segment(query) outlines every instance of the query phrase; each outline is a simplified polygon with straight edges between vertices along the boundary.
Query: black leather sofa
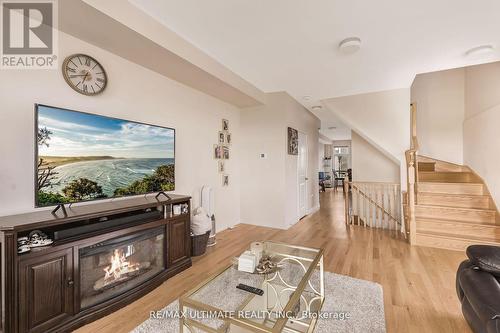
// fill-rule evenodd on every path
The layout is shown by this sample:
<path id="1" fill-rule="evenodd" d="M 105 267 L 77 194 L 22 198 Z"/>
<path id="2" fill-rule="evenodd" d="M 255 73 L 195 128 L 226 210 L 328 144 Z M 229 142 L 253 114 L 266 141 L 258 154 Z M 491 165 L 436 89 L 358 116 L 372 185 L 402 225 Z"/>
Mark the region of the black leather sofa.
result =
<path id="1" fill-rule="evenodd" d="M 469 259 L 461 263 L 458 269 L 456 279 L 456 287 L 458 296 L 462 304 L 462 311 L 464 316 L 474 333 L 500 333 L 500 247 L 483 245 L 472 245 L 467 248 L 466 253 Z"/>

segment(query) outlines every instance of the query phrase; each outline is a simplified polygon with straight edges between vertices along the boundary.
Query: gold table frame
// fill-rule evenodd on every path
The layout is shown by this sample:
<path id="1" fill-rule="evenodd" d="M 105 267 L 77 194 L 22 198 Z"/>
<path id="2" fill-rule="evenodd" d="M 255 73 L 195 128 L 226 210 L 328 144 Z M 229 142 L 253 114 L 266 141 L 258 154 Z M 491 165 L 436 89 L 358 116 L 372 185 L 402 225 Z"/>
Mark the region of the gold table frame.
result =
<path id="1" fill-rule="evenodd" d="M 310 304 L 315 300 L 319 300 L 319 304 L 315 312 L 319 312 L 323 306 L 325 294 L 324 291 L 324 273 L 323 256 L 325 250 L 285 244 L 276 242 L 266 241 L 261 243 L 287 247 L 289 249 L 317 252 L 315 258 L 307 258 L 285 253 L 272 253 L 272 255 L 277 255 L 284 258 L 279 262 L 286 261 L 292 261 L 300 264 L 305 273 L 297 286 L 291 286 L 284 281 L 280 274 L 275 274 L 271 279 L 267 273 L 263 282 L 266 283 L 273 281 L 278 276 L 285 285 L 287 290 L 293 290 L 289 300 L 283 308 L 283 313 L 290 313 L 296 305 L 300 302 L 303 293 L 308 283 L 314 295 L 307 307 L 310 309 Z M 180 333 L 191 333 L 195 332 L 193 328 L 210 333 L 226 333 L 229 328 L 233 325 L 249 332 L 268 333 L 284 332 L 299 333 L 309 333 L 313 332 L 318 316 L 313 316 L 308 323 L 296 318 L 293 319 L 285 317 L 274 319 L 274 324 L 272 327 L 244 318 L 229 316 L 217 319 L 225 322 L 221 328 L 213 328 L 193 319 L 180 316 Z M 192 298 L 195 293 L 210 283 L 222 274 L 233 267 L 233 263 L 219 270 L 213 275 L 180 297 L 179 302 L 179 310 L 183 312 L 189 309 L 217 313 L 224 313 L 224 310 L 218 308 L 201 302 Z M 316 290 L 312 285 L 310 280 L 315 270 L 319 269 L 319 290 Z M 250 294 L 243 303 L 235 312 L 242 310 L 256 295 Z M 304 330 L 299 330 L 287 326 L 289 319 L 294 324 L 303 327 Z M 302 261 L 310 262 L 307 271 Z"/>

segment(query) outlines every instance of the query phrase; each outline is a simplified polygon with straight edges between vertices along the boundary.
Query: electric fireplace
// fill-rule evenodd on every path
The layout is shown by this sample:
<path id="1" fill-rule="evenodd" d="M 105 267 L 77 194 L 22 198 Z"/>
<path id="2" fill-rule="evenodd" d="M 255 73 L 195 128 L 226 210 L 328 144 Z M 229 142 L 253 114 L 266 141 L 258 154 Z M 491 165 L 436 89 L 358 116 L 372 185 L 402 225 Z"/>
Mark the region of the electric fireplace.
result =
<path id="1" fill-rule="evenodd" d="M 1 241 L 0 262 L 0 284 L 0 332 L 9 333 L 44 332 L 48 333 L 73 331 L 80 327 L 132 303 L 158 287 L 168 279 L 191 267 L 190 208 L 190 196 L 170 194 L 167 196 L 141 196 L 114 201 L 104 201 L 91 205 L 74 206 L 65 213 L 59 212 L 52 214 L 45 210 L 12 216 L 0 217 L 0 237 Z M 18 253 L 18 240 L 28 236 L 35 231 L 41 231 L 55 241 L 51 244 L 25 253 Z M 176 215 L 172 213 L 173 205 L 188 205 L 187 213 Z"/>
<path id="2" fill-rule="evenodd" d="M 109 240 L 88 246 L 79 250 L 80 276 L 80 308 L 84 309 L 107 300 L 135 287 L 161 272 L 165 266 L 164 257 L 165 235 L 164 226 Z"/>

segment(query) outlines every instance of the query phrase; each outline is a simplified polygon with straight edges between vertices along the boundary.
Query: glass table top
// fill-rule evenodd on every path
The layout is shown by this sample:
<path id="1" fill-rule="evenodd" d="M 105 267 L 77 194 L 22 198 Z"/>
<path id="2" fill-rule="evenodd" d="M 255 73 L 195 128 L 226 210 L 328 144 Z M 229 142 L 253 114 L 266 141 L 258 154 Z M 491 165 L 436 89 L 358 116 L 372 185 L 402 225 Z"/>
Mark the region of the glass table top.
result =
<path id="1" fill-rule="evenodd" d="M 274 262 L 278 263 L 278 268 L 275 272 L 266 274 L 255 274 L 238 271 L 236 264 L 227 267 L 184 296 L 187 302 L 194 301 L 202 309 L 209 311 L 222 311 L 238 319 L 242 318 L 242 322 L 262 329 L 271 331 L 278 325 L 284 325 L 288 326 L 300 321 L 302 326 L 311 321 L 307 313 L 320 311 L 323 301 L 322 271 L 319 265 L 322 259 L 323 251 L 319 249 L 308 248 L 273 242 L 263 242 L 264 250 L 264 255 L 269 255 Z M 240 283 L 259 288 L 265 292 L 262 296 L 257 295 L 235 288 Z M 221 320 L 201 320 L 208 326 L 218 329 L 228 324 Z M 235 330 L 231 328 L 230 332 L 252 332 L 252 330 Z M 289 320 L 292 316 L 296 320 Z M 296 330 L 301 332 L 300 327 Z"/>

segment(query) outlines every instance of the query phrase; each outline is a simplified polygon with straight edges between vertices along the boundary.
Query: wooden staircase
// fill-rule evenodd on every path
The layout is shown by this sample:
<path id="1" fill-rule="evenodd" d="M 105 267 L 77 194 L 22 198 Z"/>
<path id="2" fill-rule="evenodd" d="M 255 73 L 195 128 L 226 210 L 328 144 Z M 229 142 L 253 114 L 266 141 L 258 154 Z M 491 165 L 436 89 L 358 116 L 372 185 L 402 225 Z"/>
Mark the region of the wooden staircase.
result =
<path id="1" fill-rule="evenodd" d="M 417 174 L 415 216 L 416 222 L 416 245 L 458 250 L 462 251 L 468 246 L 474 244 L 481 244 L 500 245 L 500 221 L 498 212 L 484 182 L 468 167 L 436 160 L 418 155 L 417 162 Z"/>

